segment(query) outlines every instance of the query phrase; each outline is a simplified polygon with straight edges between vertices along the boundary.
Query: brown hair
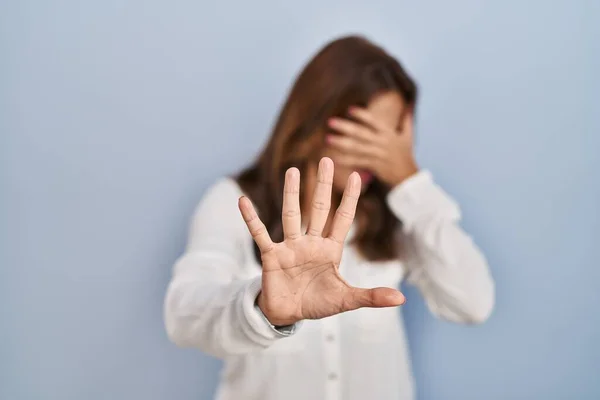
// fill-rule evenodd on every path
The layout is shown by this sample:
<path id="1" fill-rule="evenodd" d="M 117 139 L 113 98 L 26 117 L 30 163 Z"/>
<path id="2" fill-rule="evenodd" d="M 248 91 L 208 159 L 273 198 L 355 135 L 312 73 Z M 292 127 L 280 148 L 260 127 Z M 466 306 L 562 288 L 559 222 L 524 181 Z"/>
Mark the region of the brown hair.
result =
<path id="1" fill-rule="evenodd" d="M 345 116 L 350 105 L 366 106 L 373 96 L 384 91 L 394 91 L 401 95 L 409 109 L 414 109 L 417 96 L 416 85 L 397 60 L 381 48 L 361 36 L 349 36 L 332 41 L 320 50 L 308 63 L 297 78 L 279 115 L 268 143 L 254 164 L 238 174 L 237 181 L 243 191 L 251 199 L 274 241 L 281 241 L 283 237 L 281 217 L 284 176 L 287 169 L 294 166 L 304 174 L 309 164 L 318 162 L 325 144 L 326 120 L 333 116 Z M 388 260 L 398 256 L 400 244 L 397 237 L 399 222 L 387 207 L 386 198 L 389 188 L 375 178 L 360 198 L 356 214 L 357 229 L 353 241 L 362 256 L 370 260 Z M 260 261 L 260 254 L 255 246 L 256 257 Z"/>

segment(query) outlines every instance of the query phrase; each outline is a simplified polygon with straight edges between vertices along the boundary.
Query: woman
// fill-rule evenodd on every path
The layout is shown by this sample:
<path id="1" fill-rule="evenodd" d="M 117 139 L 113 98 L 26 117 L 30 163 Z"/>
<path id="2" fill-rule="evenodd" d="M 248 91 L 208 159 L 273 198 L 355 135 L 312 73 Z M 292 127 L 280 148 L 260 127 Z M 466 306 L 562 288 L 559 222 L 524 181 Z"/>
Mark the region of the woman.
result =
<path id="1" fill-rule="evenodd" d="M 483 255 L 459 226 L 460 213 L 457 204 L 434 182 L 429 171 L 419 169 L 413 155 L 413 117 L 417 94 L 416 86 L 395 58 L 362 37 L 345 37 L 329 43 L 306 66 L 295 83 L 280 114 L 268 144 L 256 162 L 234 179 L 224 178 L 210 188 L 195 212 L 186 253 L 177 261 L 165 301 L 165 323 L 170 339 L 180 346 L 196 347 L 226 361 L 217 395 L 218 400 L 323 399 L 365 400 L 414 399 L 413 383 L 404 329 L 397 306 L 404 304 L 406 298 L 396 289 L 404 278 L 419 288 L 430 310 L 439 317 L 462 323 L 481 323 L 489 317 L 494 304 L 494 286 Z"/>

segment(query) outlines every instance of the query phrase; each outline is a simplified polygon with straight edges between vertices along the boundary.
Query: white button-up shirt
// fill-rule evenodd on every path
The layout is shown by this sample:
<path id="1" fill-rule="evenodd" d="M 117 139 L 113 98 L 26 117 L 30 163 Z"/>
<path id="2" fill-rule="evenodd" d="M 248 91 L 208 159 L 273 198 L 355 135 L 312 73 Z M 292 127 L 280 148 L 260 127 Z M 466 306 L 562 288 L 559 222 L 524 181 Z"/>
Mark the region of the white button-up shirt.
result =
<path id="1" fill-rule="evenodd" d="M 195 212 L 186 251 L 176 263 L 165 301 L 165 323 L 169 338 L 179 346 L 194 347 L 225 361 L 216 398 L 220 400 L 347 400 L 388 399 L 409 400 L 414 398 L 414 386 L 403 322 L 397 308 L 365 308 L 318 320 L 301 321 L 291 335 L 282 334 L 273 329 L 254 304 L 261 287 L 261 267 L 255 259 L 252 239 L 237 208 L 241 190 L 233 179 L 222 179 L 210 188 Z M 404 246 L 401 259 L 384 262 L 371 262 L 361 257 L 349 243 L 344 249 L 339 272 L 351 285 L 361 287 L 397 287 L 404 278 L 420 289 L 431 312 L 448 320 L 465 323 L 477 323 L 487 319 L 494 304 L 494 285 L 484 257 L 467 234 L 459 226 L 460 214 L 458 206 L 433 180 L 430 172 L 422 171 L 391 190 L 387 198 L 390 209 L 402 222 Z"/>

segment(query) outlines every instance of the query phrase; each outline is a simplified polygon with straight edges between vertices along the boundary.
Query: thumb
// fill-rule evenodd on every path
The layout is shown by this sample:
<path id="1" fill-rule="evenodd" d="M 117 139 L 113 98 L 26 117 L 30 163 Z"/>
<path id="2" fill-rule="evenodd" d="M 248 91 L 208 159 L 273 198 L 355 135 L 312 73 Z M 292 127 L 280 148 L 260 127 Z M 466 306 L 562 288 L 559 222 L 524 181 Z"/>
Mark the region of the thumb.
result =
<path id="1" fill-rule="evenodd" d="M 395 289 L 384 287 L 380 287 L 371 289 L 354 288 L 352 298 L 353 299 L 346 304 L 351 308 L 348 310 L 352 310 L 364 307 L 376 308 L 387 307 L 392 307 L 406 304 L 406 298 L 401 292 Z"/>

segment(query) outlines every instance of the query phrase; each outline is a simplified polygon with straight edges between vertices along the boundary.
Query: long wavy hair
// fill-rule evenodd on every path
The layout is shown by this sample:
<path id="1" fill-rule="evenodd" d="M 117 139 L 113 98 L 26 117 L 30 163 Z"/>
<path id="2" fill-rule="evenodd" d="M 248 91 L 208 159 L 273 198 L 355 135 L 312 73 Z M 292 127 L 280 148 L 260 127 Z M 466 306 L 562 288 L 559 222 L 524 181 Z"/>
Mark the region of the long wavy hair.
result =
<path id="1" fill-rule="evenodd" d="M 373 97 L 381 92 L 394 91 L 402 97 L 408 109 L 414 110 L 417 97 L 417 86 L 397 60 L 380 47 L 361 36 L 347 36 L 328 43 L 308 62 L 295 81 L 277 119 L 268 143 L 255 162 L 240 173 L 236 179 L 242 190 L 251 200 L 274 241 L 284 240 L 281 218 L 285 170 L 291 167 L 298 167 L 304 180 L 310 163 L 317 163 L 323 152 L 328 119 L 333 116 L 346 117 L 348 108 L 352 105 L 366 106 Z M 361 255 L 369 260 L 376 261 L 391 260 L 399 255 L 401 245 L 397 234 L 400 223 L 387 207 L 386 198 L 390 188 L 375 178 L 361 196 L 357 207 L 355 233 L 352 240 Z M 260 253 L 255 245 L 255 255 L 260 261 Z M 301 200 L 305 196 L 301 185 Z"/>

